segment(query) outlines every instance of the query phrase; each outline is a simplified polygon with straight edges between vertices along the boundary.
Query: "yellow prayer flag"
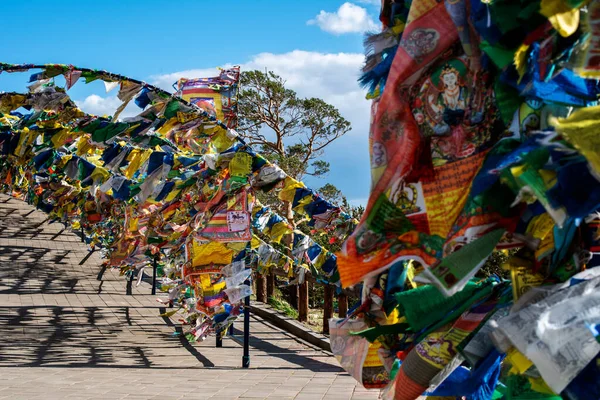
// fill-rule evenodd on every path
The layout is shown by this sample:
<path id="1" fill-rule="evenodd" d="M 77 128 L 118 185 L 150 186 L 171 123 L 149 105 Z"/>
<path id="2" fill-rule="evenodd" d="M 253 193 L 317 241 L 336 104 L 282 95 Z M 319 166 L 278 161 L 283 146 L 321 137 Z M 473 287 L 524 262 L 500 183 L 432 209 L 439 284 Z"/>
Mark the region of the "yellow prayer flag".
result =
<path id="1" fill-rule="evenodd" d="M 298 181 L 293 178 L 288 176 L 284 181 L 284 187 L 280 192 L 278 196 L 280 200 L 289 202 L 293 202 L 296 191 L 296 189 L 306 187 L 303 183 Z"/>

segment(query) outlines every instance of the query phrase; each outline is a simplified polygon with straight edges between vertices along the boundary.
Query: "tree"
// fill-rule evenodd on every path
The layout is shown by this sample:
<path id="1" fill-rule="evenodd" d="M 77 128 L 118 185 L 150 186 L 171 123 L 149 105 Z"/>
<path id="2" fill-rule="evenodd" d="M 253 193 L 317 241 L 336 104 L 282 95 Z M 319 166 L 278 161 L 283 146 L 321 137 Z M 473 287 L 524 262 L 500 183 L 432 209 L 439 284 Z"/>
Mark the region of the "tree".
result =
<path id="1" fill-rule="evenodd" d="M 348 201 L 345 195 L 334 185 L 330 183 L 327 183 L 318 190 L 318 193 L 326 200 L 333 204 L 338 206 L 342 208 L 354 218 L 360 220 L 365 209 L 362 205 L 356 206 L 352 206 Z"/>
<path id="2" fill-rule="evenodd" d="M 281 77 L 270 71 L 263 72 L 255 70 L 242 73 L 240 77 L 240 93 L 238 98 L 239 134 L 246 139 L 249 144 L 259 146 L 262 154 L 270 161 L 278 165 L 289 175 L 299 181 L 306 175 L 321 177 L 329 172 L 329 163 L 321 158 L 327 146 L 348 132 L 352 125 L 344 118 L 335 107 L 318 98 L 301 98 L 292 90 L 285 87 L 285 82 Z M 299 320 L 306 320 L 308 311 L 308 287 L 305 282 L 299 289 L 289 288 L 288 297 L 291 304 L 298 305 Z M 287 217 L 292 226 L 296 227 L 291 203 L 282 204 L 273 193 L 257 193 L 261 202 L 274 208 Z M 294 234 L 284 237 L 283 244 L 290 250 Z M 257 276 L 257 296 L 263 289 L 263 277 Z M 267 293 L 273 290 L 273 275 L 267 280 Z M 300 227 L 306 234 L 311 230 L 307 227 Z"/>
<path id="3" fill-rule="evenodd" d="M 249 144 L 260 146 L 263 153 L 269 160 L 277 164 L 291 176 L 300 181 L 305 175 L 322 176 L 329 172 L 329 163 L 321 159 L 326 147 L 349 131 L 351 127 L 350 122 L 343 118 L 335 107 L 318 98 L 301 98 L 292 90 L 285 87 L 285 80 L 271 71 L 263 72 L 255 70 L 242 73 L 240 79 L 241 90 L 238 101 L 239 123 L 238 132 L 248 140 Z"/>
<path id="4" fill-rule="evenodd" d="M 328 183 L 318 189 L 319 194 L 326 200 L 335 205 L 339 206 L 346 200 L 341 190 L 339 190 L 334 184 Z"/>

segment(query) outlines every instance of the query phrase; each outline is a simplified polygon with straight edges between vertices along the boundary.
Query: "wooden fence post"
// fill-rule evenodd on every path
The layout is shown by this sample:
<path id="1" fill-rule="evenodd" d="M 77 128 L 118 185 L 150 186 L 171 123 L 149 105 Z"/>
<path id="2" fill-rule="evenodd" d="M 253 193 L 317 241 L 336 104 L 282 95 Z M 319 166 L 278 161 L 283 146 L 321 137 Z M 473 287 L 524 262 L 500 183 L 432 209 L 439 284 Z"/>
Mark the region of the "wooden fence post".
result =
<path id="1" fill-rule="evenodd" d="M 298 321 L 302 322 L 306 322 L 308 320 L 309 302 L 308 287 L 308 283 L 306 280 L 299 286 L 298 317 Z"/>
<path id="2" fill-rule="evenodd" d="M 266 303 L 265 282 L 264 276 L 261 274 L 257 272 L 256 275 L 256 297 L 257 301 L 261 302 Z"/>
<path id="3" fill-rule="evenodd" d="M 266 293 L 267 301 L 272 297 L 274 296 L 275 280 L 275 275 L 272 271 L 267 274 L 266 279 Z"/>
<path id="4" fill-rule="evenodd" d="M 341 318 L 345 318 L 347 317 L 348 307 L 348 298 L 346 294 L 345 293 L 341 293 L 338 297 L 338 317 Z"/>
<path id="5" fill-rule="evenodd" d="M 323 334 L 329 334 L 329 319 L 333 317 L 333 310 L 334 288 L 330 285 L 324 285 L 324 302 L 323 325 Z"/>

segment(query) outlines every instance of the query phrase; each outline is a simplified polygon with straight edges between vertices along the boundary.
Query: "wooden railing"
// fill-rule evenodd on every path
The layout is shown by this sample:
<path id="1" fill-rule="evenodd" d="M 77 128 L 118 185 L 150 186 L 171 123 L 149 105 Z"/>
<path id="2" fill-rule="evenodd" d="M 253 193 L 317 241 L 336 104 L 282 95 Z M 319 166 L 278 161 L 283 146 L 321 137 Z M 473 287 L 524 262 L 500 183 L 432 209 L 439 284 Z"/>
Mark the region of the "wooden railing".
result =
<path id="1" fill-rule="evenodd" d="M 329 319 L 333 317 L 334 313 L 334 301 L 336 290 L 335 286 L 319 283 L 308 272 L 303 283 L 292 287 L 292 297 L 290 303 L 298 312 L 298 321 L 305 322 L 308 320 L 309 306 L 309 285 L 319 285 L 324 286 L 323 321 L 323 329 L 322 333 L 329 334 Z M 256 290 L 255 292 L 257 301 L 267 303 L 269 298 L 273 297 L 275 290 L 275 276 L 288 277 L 285 272 L 272 269 L 266 276 L 258 273 L 255 274 Z M 338 317 L 343 318 L 347 317 L 348 307 L 348 296 L 352 294 L 356 295 L 356 290 L 344 290 L 337 296 L 338 304 Z"/>

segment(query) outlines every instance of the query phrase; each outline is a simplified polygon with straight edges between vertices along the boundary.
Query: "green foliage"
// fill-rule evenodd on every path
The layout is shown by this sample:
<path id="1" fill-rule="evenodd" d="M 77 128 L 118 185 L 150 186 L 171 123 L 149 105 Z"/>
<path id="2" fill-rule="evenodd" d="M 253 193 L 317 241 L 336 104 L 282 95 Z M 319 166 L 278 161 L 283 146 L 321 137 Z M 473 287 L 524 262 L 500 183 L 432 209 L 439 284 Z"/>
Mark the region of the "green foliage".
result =
<path id="1" fill-rule="evenodd" d="M 280 292 L 279 294 L 268 298 L 268 304 L 272 306 L 275 309 L 283 313 L 287 316 L 291 318 L 298 319 L 298 312 L 286 301 L 282 298 Z"/>
<path id="2" fill-rule="evenodd" d="M 350 205 L 347 199 L 339 189 L 333 184 L 327 183 L 318 190 L 319 194 L 325 199 L 335 205 L 341 207 L 354 218 L 360 220 L 365 209 L 362 205 L 356 206 Z"/>
<path id="3" fill-rule="evenodd" d="M 360 221 L 361 218 L 365 211 L 365 207 L 361 205 L 357 206 L 352 206 L 347 203 L 342 207 L 347 210 L 352 217 Z"/>
<path id="4" fill-rule="evenodd" d="M 340 205 L 345 199 L 341 190 L 339 190 L 334 184 L 328 183 L 318 189 L 319 194 L 326 200 L 336 205 Z"/>

